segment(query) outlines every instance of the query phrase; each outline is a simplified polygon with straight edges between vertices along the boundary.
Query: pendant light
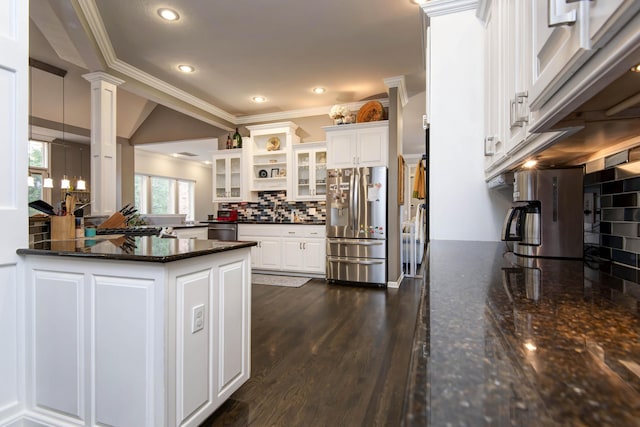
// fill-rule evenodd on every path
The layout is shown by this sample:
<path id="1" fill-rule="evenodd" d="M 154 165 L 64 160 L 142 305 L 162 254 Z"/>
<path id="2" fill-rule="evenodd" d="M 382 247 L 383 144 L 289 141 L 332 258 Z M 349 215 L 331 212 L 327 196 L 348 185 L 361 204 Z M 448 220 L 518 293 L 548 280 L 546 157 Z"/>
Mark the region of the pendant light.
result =
<path id="1" fill-rule="evenodd" d="M 28 188 L 29 187 L 34 187 L 35 185 L 35 181 L 33 176 L 29 175 L 27 179 Z"/>
<path id="2" fill-rule="evenodd" d="M 83 170 L 83 163 L 82 148 L 80 148 L 80 160 L 81 172 L 79 177 L 76 183 L 76 189 L 80 191 L 85 191 L 86 189 L 86 183 L 84 179 L 82 178 Z"/>
<path id="3" fill-rule="evenodd" d="M 53 188 L 53 180 L 48 173 L 46 178 L 44 178 L 43 184 L 43 188 Z"/>
<path id="4" fill-rule="evenodd" d="M 62 139 L 64 150 L 64 169 L 66 173 L 67 167 L 67 148 L 65 138 L 65 92 L 64 75 L 62 78 Z M 61 181 L 61 189 L 70 189 L 70 181 L 65 173 Z"/>

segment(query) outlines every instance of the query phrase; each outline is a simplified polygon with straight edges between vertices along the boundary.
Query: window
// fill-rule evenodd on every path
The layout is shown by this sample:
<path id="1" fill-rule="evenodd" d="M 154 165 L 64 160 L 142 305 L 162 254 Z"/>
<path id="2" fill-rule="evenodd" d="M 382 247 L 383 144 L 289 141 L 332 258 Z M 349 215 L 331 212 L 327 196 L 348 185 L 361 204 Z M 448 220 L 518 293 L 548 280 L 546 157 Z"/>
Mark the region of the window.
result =
<path id="1" fill-rule="evenodd" d="M 31 167 L 43 169 L 48 169 L 49 158 L 48 154 L 49 148 L 49 143 L 40 141 L 29 140 L 29 166 Z"/>
<path id="2" fill-rule="evenodd" d="M 43 187 L 44 178 L 49 176 L 49 143 L 41 141 L 29 140 L 28 148 L 29 152 L 29 174 L 33 179 L 33 185 L 28 187 L 28 201 L 43 200 L 48 202 L 50 199 L 50 191 L 46 191 Z M 39 214 L 39 211 L 29 208 L 29 215 Z"/>
<path id="3" fill-rule="evenodd" d="M 136 173 L 134 181 L 135 204 L 139 212 L 143 214 L 185 214 L 188 221 L 194 221 L 194 195 L 195 181 L 154 176 L 138 175 Z"/>

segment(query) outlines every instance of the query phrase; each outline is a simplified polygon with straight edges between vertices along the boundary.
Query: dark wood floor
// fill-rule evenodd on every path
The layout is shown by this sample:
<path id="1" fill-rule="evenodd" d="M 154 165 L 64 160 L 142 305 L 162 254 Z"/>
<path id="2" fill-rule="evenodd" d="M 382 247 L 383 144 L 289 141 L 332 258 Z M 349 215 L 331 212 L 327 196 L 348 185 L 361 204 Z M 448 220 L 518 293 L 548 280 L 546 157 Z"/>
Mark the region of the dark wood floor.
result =
<path id="1" fill-rule="evenodd" d="M 315 278 L 300 288 L 252 285 L 252 365 L 251 378 L 201 426 L 399 426 L 421 286 L 418 279 L 405 279 L 399 290 L 331 285 Z"/>

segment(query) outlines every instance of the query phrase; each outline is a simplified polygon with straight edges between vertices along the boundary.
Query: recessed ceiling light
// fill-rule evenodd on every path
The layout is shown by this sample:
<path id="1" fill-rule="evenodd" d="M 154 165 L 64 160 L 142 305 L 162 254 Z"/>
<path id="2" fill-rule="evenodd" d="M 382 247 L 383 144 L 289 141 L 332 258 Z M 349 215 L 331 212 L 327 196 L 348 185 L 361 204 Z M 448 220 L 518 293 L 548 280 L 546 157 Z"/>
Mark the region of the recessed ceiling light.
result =
<path id="1" fill-rule="evenodd" d="M 192 66 L 184 64 L 178 66 L 178 69 L 183 72 L 187 73 L 191 73 L 195 71 L 195 68 Z"/>
<path id="2" fill-rule="evenodd" d="M 171 9 L 167 8 L 162 8 L 157 11 L 160 16 L 164 19 L 168 21 L 175 21 L 179 19 L 179 14 L 175 11 Z"/>
<path id="3" fill-rule="evenodd" d="M 638 73 L 640 73 L 640 64 L 638 64 L 634 66 L 631 69 L 631 71 Z"/>
<path id="4" fill-rule="evenodd" d="M 266 97 L 262 96 L 256 96 L 252 97 L 252 99 L 254 102 L 259 103 L 266 102 Z"/>
<path id="5" fill-rule="evenodd" d="M 523 166 L 526 168 L 532 168 L 537 165 L 537 160 L 533 159 L 526 161 Z"/>
<path id="6" fill-rule="evenodd" d="M 322 87 L 316 87 L 312 89 L 312 92 L 316 94 L 321 94 L 326 92 L 326 89 Z"/>

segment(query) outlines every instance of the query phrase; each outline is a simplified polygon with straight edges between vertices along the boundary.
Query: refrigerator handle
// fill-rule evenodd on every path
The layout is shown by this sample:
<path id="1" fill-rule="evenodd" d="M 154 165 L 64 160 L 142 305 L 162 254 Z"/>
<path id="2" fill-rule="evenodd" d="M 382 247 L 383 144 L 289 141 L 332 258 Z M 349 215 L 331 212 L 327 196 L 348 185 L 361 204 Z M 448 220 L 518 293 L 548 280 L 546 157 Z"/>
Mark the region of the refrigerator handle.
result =
<path id="1" fill-rule="evenodd" d="M 358 224 L 359 220 L 358 216 L 360 211 L 360 176 L 358 168 L 354 168 L 354 184 L 352 187 L 352 191 L 354 195 L 354 199 L 353 210 L 354 214 L 353 219 L 353 229 L 356 236 L 358 235 Z"/>
<path id="2" fill-rule="evenodd" d="M 350 225 L 355 233 L 355 205 L 356 201 L 355 180 L 355 173 L 352 173 L 350 177 L 349 191 L 350 191 L 349 198 L 350 196 L 349 205 L 349 215 Z"/>

